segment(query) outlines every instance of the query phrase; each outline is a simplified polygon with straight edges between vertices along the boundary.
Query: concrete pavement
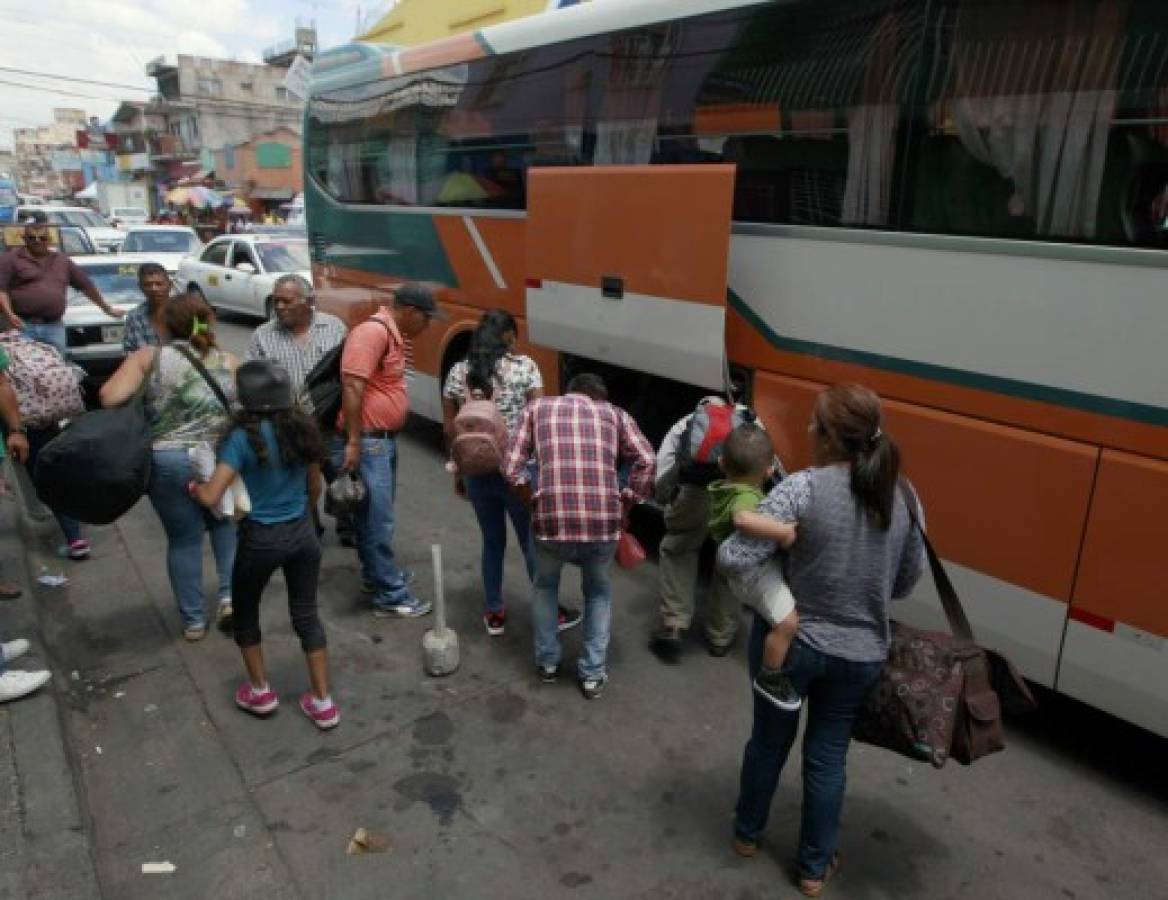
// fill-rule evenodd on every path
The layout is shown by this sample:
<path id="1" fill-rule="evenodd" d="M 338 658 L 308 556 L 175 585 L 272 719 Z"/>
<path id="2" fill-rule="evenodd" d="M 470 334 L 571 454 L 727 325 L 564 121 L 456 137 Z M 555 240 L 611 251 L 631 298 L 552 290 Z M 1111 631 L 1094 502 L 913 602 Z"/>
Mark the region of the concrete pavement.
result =
<path id="1" fill-rule="evenodd" d="M 610 689 L 598 702 L 585 702 L 570 679 L 545 687 L 534 679 L 526 587 L 514 547 L 507 563 L 507 635 L 488 639 L 479 622 L 478 537 L 471 512 L 448 488 L 433 427 L 422 425 L 402 437 L 398 550 L 404 564 L 418 571 L 417 591 L 430 594 L 429 545 L 438 540 L 445 548 L 452 623 L 462 638 L 462 669 L 448 680 L 429 679 L 421 669 L 420 639 L 432 620 L 376 621 L 369 614 L 351 553 L 329 540 L 320 588 L 342 723 L 334 733 L 318 734 L 294 706 L 306 679 L 277 578 L 263 608 L 266 653 L 283 708 L 268 722 L 236 711 L 231 693 L 243 674 L 233 642 L 216 632 L 195 646 L 184 643 L 164 569 L 165 541 L 146 502 L 114 526 L 92 530 L 94 559 L 77 565 L 52 558 L 50 541 L 29 544 L 29 565 L 69 574 L 67 588 L 35 588 L 35 617 L 56 676 L 51 691 L 0 710 L 17 766 L 0 770 L 3 809 L 0 896 L 213 897 L 758 898 L 795 895 L 787 877 L 798 825 L 798 762 L 792 760 L 778 795 L 763 853 L 743 861 L 729 850 L 729 825 L 749 707 L 741 638 L 730 658 L 711 659 L 693 642 L 681 666 L 663 667 L 643 646 L 655 611 L 655 566 L 617 574 Z M 830 895 L 851 898 L 1081 898 L 1153 895 L 1168 882 L 1168 862 L 1163 853 L 1168 795 L 1161 776 L 1164 742 L 1072 703 L 1054 700 L 1037 716 L 1010 731 L 1011 749 L 967 769 L 952 765 L 939 773 L 863 745 L 853 745 L 842 844 L 843 865 Z M 386 853 L 348 857 L 345 847 L 357 826 L 388 833 L 393 843 Z M 142 862 L 173 861 L 174 875 L 143 876 Z M 4 562 L 13 573 L 15 547 L 5 531 Z M 12 606 L 4 605 L 0 627 L 12 635 Z M 574 602 L 579 579 L 567 576 L 564 595 Z M 569 632 L 564 643 L 571 662 L 579 636 Z M 17 827 L 8 812 L 15 804 L 25 818 Z M 207 594 L 214 596 L 208 555 Z"/>

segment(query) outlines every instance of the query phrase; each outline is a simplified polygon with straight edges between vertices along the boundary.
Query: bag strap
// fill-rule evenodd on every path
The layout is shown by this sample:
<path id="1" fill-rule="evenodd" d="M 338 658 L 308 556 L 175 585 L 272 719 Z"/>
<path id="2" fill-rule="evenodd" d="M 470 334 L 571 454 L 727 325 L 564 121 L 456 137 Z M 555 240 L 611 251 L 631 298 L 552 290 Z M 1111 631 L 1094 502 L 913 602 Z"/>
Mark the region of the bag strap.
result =
<path id="1" fill-rule="evenodd" d="M 923 541 L 931 571 L 942 606 L 952 634 L 957 639 L 970 643 L 975 643 L 972 629 L 956 591 L 916 512 L 918 500 L 912 488 L 902 479 L 899 484 L 907 510 L 914 527 L 919 533 Z"/>
<path id="2" fill-rule="evenodd" d="M 201 360 L 186 347 L 178 343 L 172 343 L 171 346 L 183 355 L 192 366 L 197 370 L 229 415 L 232 411 L 230 402 L 218 381 L 209 372 Z"/>

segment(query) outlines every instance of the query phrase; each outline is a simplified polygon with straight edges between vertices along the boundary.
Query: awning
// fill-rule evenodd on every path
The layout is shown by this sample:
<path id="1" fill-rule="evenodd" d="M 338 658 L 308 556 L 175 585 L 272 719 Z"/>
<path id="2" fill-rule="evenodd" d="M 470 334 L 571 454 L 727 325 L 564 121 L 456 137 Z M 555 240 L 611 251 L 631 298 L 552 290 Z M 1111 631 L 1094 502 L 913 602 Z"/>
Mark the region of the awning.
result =
<path id="1" fill-rule="evenodd" d="M 284 188 L 257 188 L 250 192 L 250 198 L 258 200 L 286 201 L 290 200 L 294 197 L 295 193 L 294 189 Z"/>

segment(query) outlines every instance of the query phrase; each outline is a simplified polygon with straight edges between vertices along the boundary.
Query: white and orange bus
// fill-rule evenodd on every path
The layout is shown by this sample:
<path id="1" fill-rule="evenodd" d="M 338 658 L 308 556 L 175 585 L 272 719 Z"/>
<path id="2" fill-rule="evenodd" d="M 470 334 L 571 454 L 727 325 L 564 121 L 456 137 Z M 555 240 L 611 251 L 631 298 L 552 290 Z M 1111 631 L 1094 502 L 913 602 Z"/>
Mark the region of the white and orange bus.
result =
<path id="1" fill-rule="evenodd" d="M 632 0 L 578 6 L 410 49 L 354 43 L 318 56 L 306 118 L 306 207 L 317 285 L 324 305 L 354 320 L 403 279 L 437 283 L 452 320 L 429 330 L 414 346 L 410 387 L 413 410 L 438 419 L 441 383 L 483 308 L 502 307 L 514 313 L 553 390 L 566 373 L 599 367 L 622 402 L 656 438 L 729 368 L 745 384 L 792 467 L 807 464 L 806 424 L 815 393 L 828 383 L 855 379 L 878 390 L 980 640 L 1010 655 L 1032 680 L 1168 736 L 1168 94 L 1168 6 L 1157 0 Z M 939 621 L 931 586 L 901 608 L 910 618 Z"/>

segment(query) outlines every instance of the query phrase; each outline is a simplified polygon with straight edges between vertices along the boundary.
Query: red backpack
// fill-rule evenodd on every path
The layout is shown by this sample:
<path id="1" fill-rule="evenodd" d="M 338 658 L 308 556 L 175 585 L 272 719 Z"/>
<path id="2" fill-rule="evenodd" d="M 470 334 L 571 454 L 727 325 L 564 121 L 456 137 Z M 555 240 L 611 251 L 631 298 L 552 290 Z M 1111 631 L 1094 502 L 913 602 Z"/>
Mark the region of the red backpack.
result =
<path id="1" fill-rule="evenodd" d="M 728 403 L 718 398 L 707 397 L 700 402 L 683 434 L 678 448 L 677 459 L 679 477 L 682 482 L 693 484 L 708 484 L 723 477 L 718 462 L 726 440 L 734 429 L 742 424 L 756 421 L 757 417 L 752 411 L 740 405 Z"/>
<path id="2" fill-rule="evenodd" d="M 452 424 L 451 458 L 459 474 L 463 476 L 478 476 L 501 472 L 509 441 L 509 433 L 505 422 L 494 400 L 484 399 L 477 391 L 473 395 L 468 392 L 467 399 L 454 418 Z"/>

